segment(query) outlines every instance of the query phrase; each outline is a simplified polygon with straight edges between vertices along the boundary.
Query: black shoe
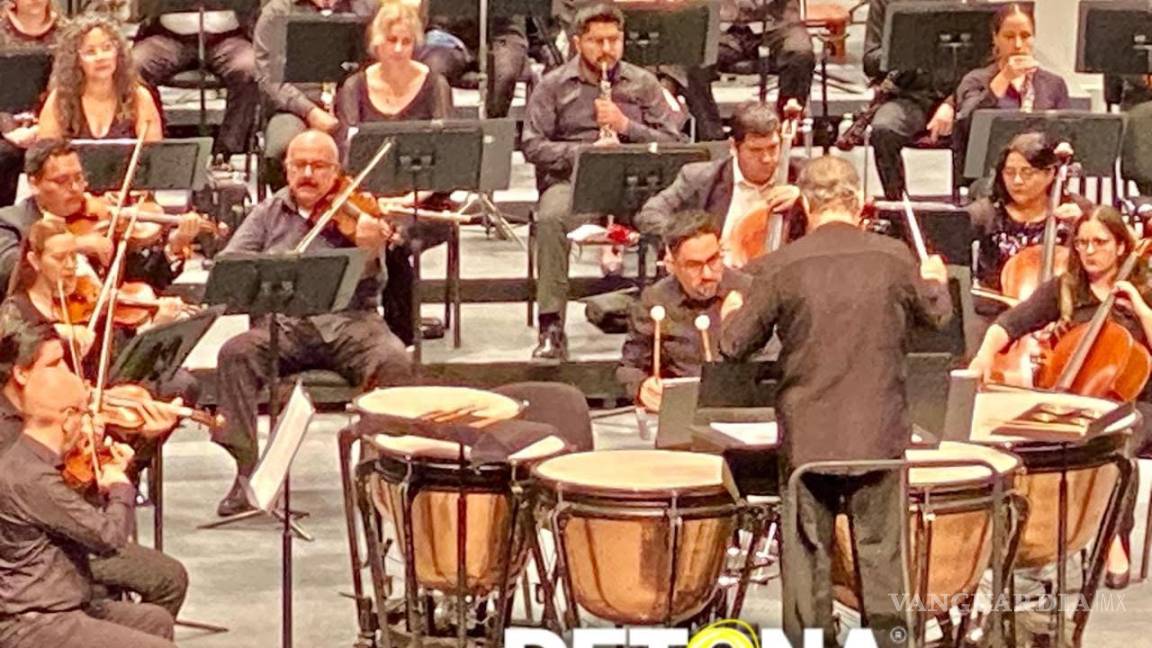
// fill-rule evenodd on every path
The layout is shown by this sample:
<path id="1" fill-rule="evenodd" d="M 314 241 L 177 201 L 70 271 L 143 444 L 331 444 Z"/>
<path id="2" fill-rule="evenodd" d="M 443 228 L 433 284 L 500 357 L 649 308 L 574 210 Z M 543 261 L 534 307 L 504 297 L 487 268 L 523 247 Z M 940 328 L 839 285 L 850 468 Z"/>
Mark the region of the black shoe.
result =
<path id="1" fill-rule="evenodd" d="M 541 331 L 538 337 L 538 344 L 532 352 L 532 359 L 558 362 L 568 360 L 566 337 L 562 325 L 554 324 Z"/>
<path id="2" fill-rule="evenodd" d="M 1131 568 L 1121 573 L 1115 573 L 1110 571 L 1106 572 L 1105 581 L 1105 585 L 1108 589 L 1115 590 L 1122 590 L 1127 588 L 1130 582 Z"/>
<path id="3" fill-rule="evenodd" d="M 245 487 L 241 477 L 237 477 L 234 482 L 230 491 L 219 503 L 217 509 L 217 515 L 220 517 L 229 517 L 255 510 L 255 507 L 248 500 Z"/>
<path id="4" fill-rule="evenodd" d="M 445 327 L 443 322 L 440 318 L 430 317 L 423 317 L 420 322 L 421 328 L 421 337 L 425 340 L 429 340 L 442 339 L 445 335 Z"/>

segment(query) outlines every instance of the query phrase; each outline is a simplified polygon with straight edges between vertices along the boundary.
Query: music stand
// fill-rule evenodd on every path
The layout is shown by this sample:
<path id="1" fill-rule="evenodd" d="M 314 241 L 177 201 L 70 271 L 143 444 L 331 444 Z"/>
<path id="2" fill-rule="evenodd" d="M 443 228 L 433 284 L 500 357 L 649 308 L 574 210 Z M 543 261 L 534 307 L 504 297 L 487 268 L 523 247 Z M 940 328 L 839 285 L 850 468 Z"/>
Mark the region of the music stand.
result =
<path id="1" fill-rule="evenodd" d="M 573 172 L 572 213 L 608 214 L 626 220 L 639 211 L 647 200 L 670 185 L 685 164 L 710 160 L 710 151 L 705 147 L 689 145 L 663 145 L 654 143 L 598 147 L 589 146 L 580 150 Z"/>
<path id="2" fill-rule="evenodd" d="M 425 191 L 448 192 L 460 190 L 476 192 L 480 187 L 484 131 L 479 121 L 458 120 L 450 122 L 380 122 L 361 125 L 352 135 L 348 148 L 346 169 L 356 175 L 376 153 L 386 140 L 392 141 L 392 149 L 365 179 L 360 188 L 377 194 L 396 195 Z M 454 347 L 460 347 L 459 247 L 460 224 L 452 220 L 446 267 L 446 286 L 449 294 L 446 303 L 445 326 L 453 326 Z M 412 290 L 414 364 L 420 367 L 422 356 L 422 333 L 420 323 L 420 290 Z M 420 279 L 420 250 L 414 248 L 412 256 L 413 270 L 418 283 Z M 420 218 L 413 211 L 413 218 Z"/>
<path id="3" fill-rule="evenodd" d="M 310 14 L 279 16 L 273 21 L 273 42 L 279 44 L 285 54 L 282 65 L 274 65 L 269 74 L 273 83 L 338 83 L 357 71 L 369 57 L 365 42 L 365 34 L 369 19 L 354 15 L 336 14 L 325 16 Z"/>
<path id="4" fill-rule="evenodd" d="M 0 78 L 21 81 L 0 84 L 0 112 L 15 114 L 33 111 L 37 109 L 47 88 L 52 66 L 52 56 L 49 49 L 35 49 L 6 51 L 0 52 Z"/>
<path id="5" fill-rule="evenodd" d="M 1044 132 L 1052 139 L 1068 142 L 1075 151 L 1075 161 L 1080 167 L 1084 176 L 1111 177 L 1115 172 L 1115 164 L 1120 152 L 1124 127 L 1123 115 L 1069 110 L 1024 113 L 1019 111 L 981 109 L 973 113 L 965 160 L 964 177 L 972 179 L 981 178 L 993 172 L 1000 153 L 1016 135 L 1030 131 Z"/>
<path id="6" fill-rule="evenodd" d="M 936 0 L 911 0 L 891 4 L 886 15 L 882 42 L 881 65 L 882 70 L 916 70 L 923 74 L 930 74 L 933 88 L 942 93 L 951 93 L 965 74 L 988 64 L 992 50 L 991 20 L 1000 5 L 993 3 L 968 4 L 961 2 L 943 2 Z M 1031 13 L 1032 3 L 1024 3 L 1026 11 Z"/>
<path id="7" fill-rule="evenodd" d="M 1147 1 L 1116 0 L 1081 0 L 1079 7 L 1079 23 L 1077 43 L 1076 72 L 1124 75 L 1145 75 L 1152 72 L 1152 8 Z"/>
<path id="8" fill-rule="evenodd" d="M 199 121 L 199 135 L 208 136 L 206 108 L 204 93 L 208 71 L 206 66 L 207 52 L 205 25 L 205 12 L 210 11 L 233 11 L 243 25 L 243 17 L 254 13 L 260 9 L 262 0 L 138 0 L 137 11 L 141 20 L 156 19 L 165 14 L 174 13 L 197 13 L 198 27 L 196 35 L 197 51 L 197 68 L 199 75 L 199 86 L 201 98 Z"/>
<path id="9" fill-rule="evenodd" d="M 357 248 L 341 248 L 300 254 L 292 253 L 231 253 L 217 257 L 207 281 L 204 302 L 210 304 L 223 304 L 228 313 L 248 313 L 253 317 L 266 316 L 269 332 L 268 405 L 270 429 L 277 430 L 279 410 L 278 387 L 280 381 L 279 342 L 279 315 L 297 318 L 341 310 L 348 305 L 365 265 L 365 252 Z M 280 490 L 282 509 L 278 511 L 271 507 L 262 507 L 257 514 L 271 513 L 282 521 L 282 646 L 292 646 L 292 535 L 299 533 L 303 539 L 310 539 L 294 522 L 290 506 L 290 460 L 283 468 L 283 482 Z M 199 528 L 218 527 L 253 515 L 243 514 L 204 525 Z M 266 449 L 265 456 L 270 456 L 274 438 Z"/>
<path id="10" fill-rule="evenodd" d="M 717 58 L 720 22 L 718 3 L 690 0 L 670 5 L 666 2 L 628 2 L 617 5 L 624 15 L 624 60 L 637 66 L 646 67 L 665 65 L 679 65 L 687 67 L 700 67 L 714 64 Z"/>
<path id="11" fill-rule="evenodd" d="M 184 139 L 168 139 L 144 144 L 132 188 L 140 190 L 184 190 L 197 191 L 205 186 L 213 139 L 205 137 Z M 76 150 L 87 178 L 88 189 L 97 192 L 118 191 L 122 185 L 136 140 L 118 139 L 104 140 L 73 140 L 72 144 Z"/>

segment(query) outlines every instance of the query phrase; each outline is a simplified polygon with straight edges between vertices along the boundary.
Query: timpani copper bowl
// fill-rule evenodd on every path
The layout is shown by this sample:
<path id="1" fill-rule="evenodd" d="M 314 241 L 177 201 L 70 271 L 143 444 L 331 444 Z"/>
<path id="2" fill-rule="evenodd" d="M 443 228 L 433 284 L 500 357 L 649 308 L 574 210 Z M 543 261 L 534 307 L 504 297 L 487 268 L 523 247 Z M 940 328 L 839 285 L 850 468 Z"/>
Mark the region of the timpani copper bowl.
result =
<path id="1" fill-rule="evenodd" d="M 378 434 L 364 439 L 365 464 L 361 468 L 368 496 L 380 515 L 392 522 L 408 574 L 421 589 L 456 592 L 461 580 L 458 546 L 464 542 L 464 587 L 466 594 L 480 598 L 500 586 L 501 579 L 512 578 L 523 563 L 528 544 L 516 541 L 517 517 L 527 511 L 513 485 L 528 478 L 531 465 L 567 451 L 567 443 L 556 437 L 546 437 L 509 456 L 506 462 L 470 465 L 470 448 L 463 448 L 463 467 L 459 443 L 411 435 Z M 405 387 L 376 390 L 357 399 L 354 406 L 362 413 L 420 419 L 430 412 L 469 411 L 469 416 L 487 420 L 513 418 L 522 410 L 522 404 L 499 394 L 459 387 Z M 466 500 L 460 517 L 460 497 Z"/>
<path id="2" fill-rule="evenodd" d="M 571 627 L 578 624 L 577 604 L 597 617 L 626 625 L 679 623 L 700 613 L 716 597 L 719 576 L 739 511 L 735 501 L 723 484 L 721 456 L 662 450 L 618 450 L 569 454 L 544 461 L 532 469 L 543 508 L 547 512 L 556 546 Z"/>
<path id="3" fill-rule="evenodd" d="M 1021 463 L 1013 454 L 974 444 L 943 442 L 936 448 L 907 450 L 904 458 L 913 465 L 909 470 L 910 524 L 909 572 L 913 589 L 923 612 L 942 614 L 963 599 L 973 595 L 985 570 L 989 568 L 993 545 L 992 530 L 999 497 L 1010 494 Z M 837 542 L 833 567 L 834 594 L 841 603 L 858 609 L 859 601 L 848 522 L 843 515 L 837 519 Z"/>

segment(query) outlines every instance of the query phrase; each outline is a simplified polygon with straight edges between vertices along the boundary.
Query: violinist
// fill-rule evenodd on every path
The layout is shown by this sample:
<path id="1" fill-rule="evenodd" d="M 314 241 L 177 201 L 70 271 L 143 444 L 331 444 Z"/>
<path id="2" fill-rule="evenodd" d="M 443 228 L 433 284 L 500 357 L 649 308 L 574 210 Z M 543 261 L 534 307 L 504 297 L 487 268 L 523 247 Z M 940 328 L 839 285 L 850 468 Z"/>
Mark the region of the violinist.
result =
<path id="1" fill-rule="evenodd" d="M 39 137 L 52 138 L 108 139 L 145 137 L 145 141 L 156 141 L 162 138 L 162 124 L 160 111 L 151 93 L 140 82 L 126 41 L 120 32 L 118 23 L 100 14 L 84 14 L 71 21 L 61 32 L 58 40 L 48 96 L 39 115 Z"/>
<path id="2" fill-rule="evenodd" d="M 0 50 L 8 51 L 23 49 L 48 49 L 54 45 L 59 30 L 60 20 L 50 0 L 9 0 L 0 5 Z M 0 133 L 4 134 L 0 142 L 0 207 L 15 203 L 20 173 L 23 165 L 24 151 L 36 138 L 39 128 L 34 124 L 0 115 Z"/>
<path id="3" fill-rule="evenodd" d="M 677 215 L 688 210 L 703 210 L 712 214 L 714 224 L 721 232 L 721 244 L 725 249 L 727 258 L 731 253 L 731 235 L 737 224 L 747 215 L 759 209 L 789 212 L 793 236 L 797 236 L 804 230 L 803 214 L 794 211 L 798 204 L 799 190 L 795 185 L 777 183 L 781 143 L 779 117 L 770 105 L 756 102 L 746 102 L 737 107 L 731 119 L 731 155 L 720 160 L 687 164 L 682 167 L 671 185 L 648 200 L 636 217 L 636 226 L 642 233 L 659 236 L 672 226 Z"/>
<path id="4" fill-rule="evenodd" d="M 970 366 L 988 379 L 997 354 L 1021 337 L 1055 323 L 1066 329 L 1090 320 L 1103 299 L 1114 293 L 1118 298 L 1118 306 L 1110 310 L 1110 319 L 1124 328 L 1141 345 L 1147 347 L 1152 336 L 1152 288 L 1145 263 L 1141 261 L 1128 281 L 1117 281 L 1117 272 L 1138 243 L 1118 212 L 1110 206 L 1101 206 L 1078 218 L 1071 229 L 1074 254 L 1070 255 L 1066 273 L 1042 285 L 1025 301 L 1003 313 L 988 330 Z M 1110 587 L 1125 586 L 1128 580 L 1128 535 L 1132 527 L 1134 498 L 1128 504 L 1117 541 L 1109 553 L 1106 582 Z M 1146 385 L 1137 400 L 1138 407 L 1152 412 L 1152 388 Z M 1133 439 L 1133 446 L 1139 450 L 1145 443 L 1146 430 L 1138 430 L 1139 439 Z"/>
<path id="5" fill-rule="evenodd" d="M 353 384 L 368 388 L 405 382 L 410 374 L 410 360 L 405 348 L 377 312 L 383 279 L 381 258 L 393 231 L 387 221 L 364 215 L 357 219 L 353 237 L 327 230 L 313 241 L 309 250 L 357 246 L 368 252 L 369 261 L 348 307 L 343 311 L 297 319 L 281 319 L 279 367 L 284 375 L 309 369 L 329 369 L 340 373 Z M 289 184 L 257 205 L 232 236 L 222 254 L 234 252 L 290 252 L 308 233 L 334 192 L 341 175 L 337 145 L 329 134 L 309 129 L 292 140 L 285 157 Z M 251 510 L 243 487 L 254 470 L 258 456 L 257 425 L 258 397 L 265 379 L 269 362 L 269 330 L 255 322 L 252 329 L 226 342 L 218 355 L 219 409 L 226 423 L 213 432 L 213 440 L 231 454 L 237 465 L 237 479 L 230 491 L 216 510 L 223 517 Z"/>
<path id="6" fill-rule="evenodd" d="M 32 195 L 18 204 L 0 210 L 0 287 L 7 289 L 9 278 L 20 256 L 20 246 L 29 227 L 47 213 L 71 223 L 99 216 L 100 200 L 86 194 L 87 181 L 77 153 L 68 142 L 58 139 L 42 139 L 30 148 L 24 164 Z M 159 291 L 167 288 L 183 269 L 184 256 L 198 232 L 197 217 L 190 214 L 182 219 L 181 224 L 170 230 L 165 240 L 130 251 L 124 277 L 130 281 L 144 281 Z M 88 257 L 96 267 L 104 267 L 110 262 L 114 247 L 110 238 L 97 230 L 76 235 L 76 244 L 80 252 Z"/>
<path id="7" fill-rule="evenodd" d="M 376 61 L 345 81 L 337 96 L 336 113 L 343 127 L 354 127 L 363 123 L 387 121 L 417 121 L 449 118 L 452 110 L 451 89 L 444 77 L 424 64 L 413 59 L 413 53 L 423 42 L 423 29 L 416 9 L 406 4 L 393 2 L 382 5 L 368 28 L 368 39 L 371 52 Z M 414 271 L 410 257 L 446 241 L 450 235 L 448 224 L 417 221 L 405 223 L 386 256 L 388 281 L 383 294 L 385 319 L 389 327 L 405 345 L 411 345 L 415 338 L 413 308 Z M 386 200 L 400 207 L 427 196 L 408 196 Z"/>
<path id="8" fill-rule="evenodd" d="M 75 377 L 67 362 L 68 353 L 50 329 L 29 327 L 19 322 L 0 322 L 4 333 L 0 335 L 0 456 L 19 440 L 26 421 L 25 412 L 44 406 L 43 395 L 56 395 L 63 386 L 75 386 Z M 143 602 L 160 605 L 175 617 L 181 608 L 188 588 L 187 573 L 179 562 L 161 552 L 129 542 L 112 554 L 91 556 L 89 562 L 94 582 L 110 590 L 125 590 L 136 593 Z"/>
<path id="9" fill-rule="evenodd" d="M 73 647 L 77 648 L 172 647 L 174 617 L 170 611 L 156 604 L 98 598 L 92 556 L 113 558 L 128 547 L 133 526 L 136 493 L 125 471 L 133 453 L 126 445 L 112 444 L 106 448 L 106 459 L 94 476 L 98 494 L 90 499 L 67 485 L 62 469 L 65 457 L 93 442 L 101 443 L 99 431 L 85 413 L 89 393 L 81 380 L 66 367 L 64 345 L 58 340 L 34 344 L 40 337 L 25 329 L 6 327 L 0 342 L 0 354 L 10 367 L 31 346 L 35 359 L 29 367 L 12 369 L 5 391 L 7 397 L 12 380 L 17 381 L 25 421 L 21 435 L 0 458 L 0 646 L 6 648 Z M 134 570 L 147 566 L 126 561 Z M 153 577 L 137 570 L 141 577 Z"/>
<path id="10" fill-rule="evenodd" d="M 1016 136 L 1002 152 L 995 168 L 991 196 L 977 200 L 967 207 L 979 247 L 976 275 L 981 287 L 1002 291 L 1001 272 L 1008 260 L 1025 248 L 1042 244 L 1044 229 L 1050 206 L 1051 193 L 1060 161 L 1055 152 L 1055 144 L 1042 133 L 1028 132 Z M 1055 214 L 1059 220 L 1058 243 L 1066 243 L 1068 224 L 1090 209 L 1092 205 L 1078 196 L 1072 196 L 1057 207 Z"/>

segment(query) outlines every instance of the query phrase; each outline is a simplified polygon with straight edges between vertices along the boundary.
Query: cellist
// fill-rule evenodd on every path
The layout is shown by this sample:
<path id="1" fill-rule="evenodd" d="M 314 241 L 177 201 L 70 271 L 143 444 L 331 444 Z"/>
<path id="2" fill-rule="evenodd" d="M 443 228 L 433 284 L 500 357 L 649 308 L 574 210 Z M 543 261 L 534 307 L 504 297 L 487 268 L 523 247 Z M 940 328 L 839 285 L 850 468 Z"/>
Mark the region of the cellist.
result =
<path id="1" fill-rule="evenodd" d="M 1128 281 L 1117 280 L 1118 271 L 1136 248 L 1137 242 L 1118 211 L 1109 206 L 1099 206 L 1077 219 L 1071 228 L 1074 253 L 1069 255 L 1067 272 L 1043 284 L 1026 300 L 1004 312 L 988 330 L 970 366 L 988 380 L 997 354 L 1021 337 L 1055 323 L 1064 330 L 1090 321 L 1103 300 L 1113 294 L 1117 296 L 1117 307 L 1111 310 L 1110 319 L 1121 326 L 1141 345 L 1147 348 L 1152 337 L 1152 288 L 1146 263 L 1140 260 Z M 1126 586 L 1129 578 L 1128 535 L 1133 525 L 1134 497 L 1129 497 L 1118 537 L 1109 554 L 1106 585 L 1117 589 Z M 1147 384 L 1137 398 L 1137 405 L 1146 405 L 1152 413 L 1152 391 Z M 1136 430 L 1132 448 L 1139 450 L 1144 444 L 1145 430 Z"/>

